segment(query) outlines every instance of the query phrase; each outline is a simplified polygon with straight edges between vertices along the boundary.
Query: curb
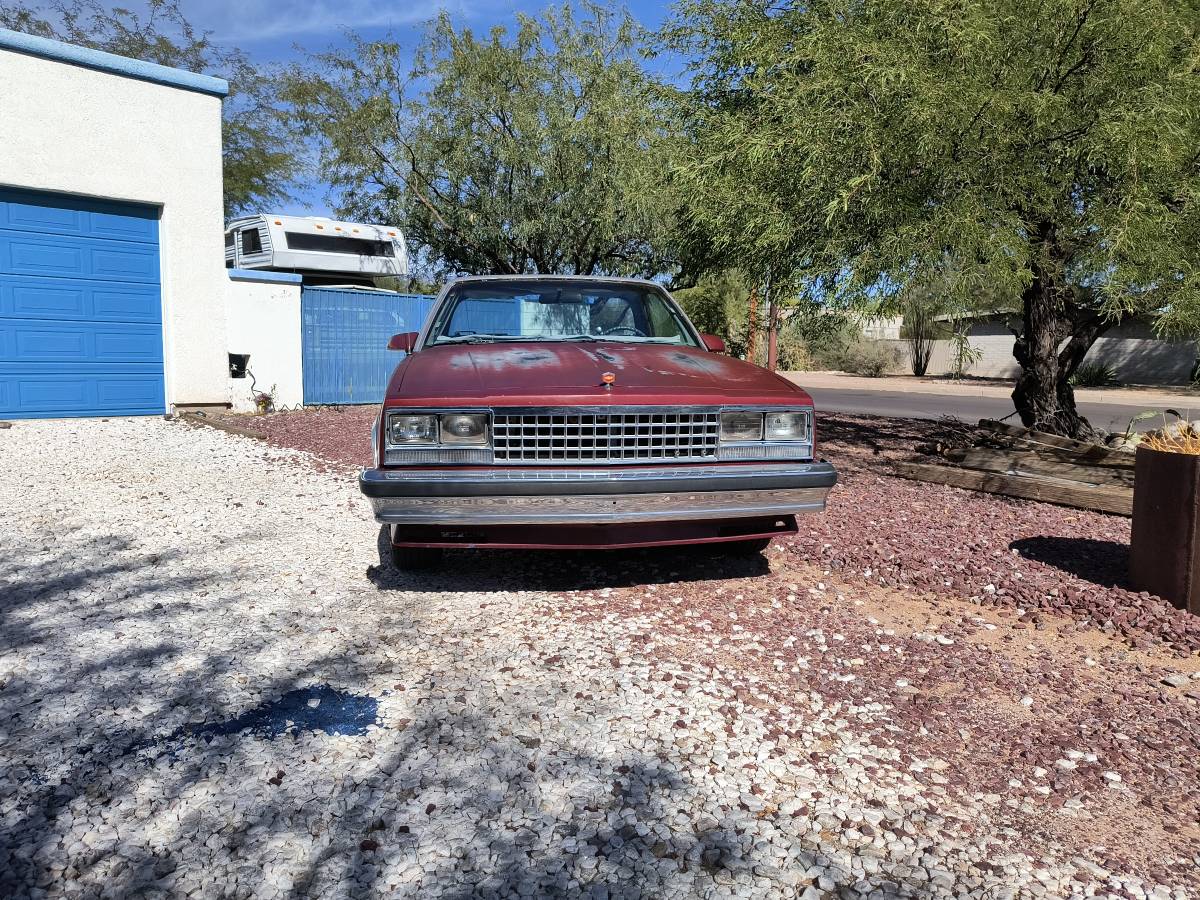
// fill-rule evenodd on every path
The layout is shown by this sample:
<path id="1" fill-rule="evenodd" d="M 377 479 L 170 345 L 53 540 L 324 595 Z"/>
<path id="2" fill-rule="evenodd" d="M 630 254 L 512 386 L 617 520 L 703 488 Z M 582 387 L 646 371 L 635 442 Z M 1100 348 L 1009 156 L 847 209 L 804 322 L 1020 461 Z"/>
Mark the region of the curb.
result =
<path id="1" fill-rule="evenodd" d="M 237 426 L 213 420 L 207 417 L 191 412 L 186 412 L 179 415 L 179 419 L 195 424 L 199 424 L 234 435 L 265 441 L 269 438 L 265 434 Z"/>
<path id="2" fill-rule="evenodd" d="M 826 389 L 871 391 L 881 393 L 920 394 L 953 397 L 973 397 L 1007 399 L 1011 396 L 1011 386 L 936 385 L 917 382 L 895 383 L 885 376 L 877 379 L 821 373 L 789 372 L 779 374 L 801 387 L 810 387 L 814 390 Z M 1081 388 L 1075 391 L 1076 401 L 1082 403 L 1099 403 L 1145 409 L 1169 407 L 1200 410 L 1200 395 L 1176 394 L 1147 392 L 1139 396 L 1123 391 Z"/>

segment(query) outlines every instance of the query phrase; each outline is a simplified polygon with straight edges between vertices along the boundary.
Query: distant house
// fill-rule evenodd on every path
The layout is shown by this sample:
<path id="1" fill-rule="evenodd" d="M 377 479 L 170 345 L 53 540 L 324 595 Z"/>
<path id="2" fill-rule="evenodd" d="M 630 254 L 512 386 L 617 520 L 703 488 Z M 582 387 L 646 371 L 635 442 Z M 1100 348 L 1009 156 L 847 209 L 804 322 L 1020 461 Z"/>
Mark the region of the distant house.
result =
<path id="1" fill-rule="evenodd" d="M 891 317 L 870 317 L 863 320 L 862 327 L 863 336 L 872 340 L 897 340 L 901 338 L 903 316 L 893 316 Z"/>

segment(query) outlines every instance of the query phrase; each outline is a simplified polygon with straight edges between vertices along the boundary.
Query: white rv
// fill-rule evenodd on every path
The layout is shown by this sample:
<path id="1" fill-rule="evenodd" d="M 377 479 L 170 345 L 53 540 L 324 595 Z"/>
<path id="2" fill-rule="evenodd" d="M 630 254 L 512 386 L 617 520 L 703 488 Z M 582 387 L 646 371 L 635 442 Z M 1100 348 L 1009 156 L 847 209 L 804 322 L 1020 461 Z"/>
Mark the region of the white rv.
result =
<path id="1" fill-rule="evenodd" d="M 403 235 L 397 227 L 337 221 L 327 218 L 278 215 L 256 215 L 232 220 L 225 231 L 225 259 L 227 268 L 263 269 L 299 273 L 312 283 L 357 281 L 368 284 L 374 278 L 384 276 L 408 278 L 408 257 Z"/>

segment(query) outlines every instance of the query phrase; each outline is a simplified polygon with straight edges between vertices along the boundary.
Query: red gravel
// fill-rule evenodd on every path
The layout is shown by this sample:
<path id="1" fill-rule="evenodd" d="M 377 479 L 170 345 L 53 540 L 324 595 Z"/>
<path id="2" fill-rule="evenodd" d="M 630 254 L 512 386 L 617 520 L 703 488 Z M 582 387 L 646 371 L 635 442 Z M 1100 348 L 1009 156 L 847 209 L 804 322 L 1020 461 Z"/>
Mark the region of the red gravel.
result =
<path id="1" fill-rule="evenodd" d="M 816 562 L 848 579 L 977 602 L 982 606 L 1024 610 L 1021 621 L 1038 628 L 1044 612 L 1069 618 L 1080 626 L 1121 635 L 1137 648 L 1160 642 L 1178 654 L 1200 653 L 1200 621 L 1157 597 L 1125 588 L 1130 522 L 1125 518 L 905 480 L 885 474 L 888 460 L 910 456 L 916 444 L 934 440 L 944 430 L 939 422 L 826 414 L 818 418 L 819 453 L 837 465 L 840 477 L 825 514 L 803 518 L 799 536 L 780 542 L 789 554 Z M 377 407 L 316 408 L 257 417 L 229 415 L 227 420 L 263 433 L 272 444 L 306 451 L 329 462 L 358 467 L 370 459 L 370 429 Z"/>
<path id="2" fill-rule="evenodd" d="M 898 753 L 898 769 L 929 758 L 946 761 L 945 769 L 913 772 L 919 782 L 940 784 L 959 797 L 998 796 L 1006 801 L 989 806 L 985 828 L 1015 828 L 1023 840 L 1066 847 L 1066 855 L 1092 855 L 1114 868 L 1132 868 L 1167 884 L 1195 880 L 1190 854 L 1200 830 L 1200 708 L 1161 683 L 1163 659 L 1121 649 L 1117 640 L 1053 626 L 1029 632 L 1007 617 L 958 601 L 915 602 L 900 591 L 823 579 L 818 569 L 788 556 L 772 566 L 772 576 L 582 592 L 556 599 L 556 614 L 574 621 L 601 621 L 619 640 L 627 629 L 631 647 L 650 647 L 663 661 L 686 662 L 698 683 L 730 679 L 741 705 L 757 707 L 770 724 L 766 738 L 779 747 L 793 746 L 804 723 L 803 706 L 810 695 L 841 709 L 859 740 Z M 827 775 L 836 775 L 837 763 L 818 751 L 808 761 Z M 877 703 L 888 709 L 886 718 L 872 720 L 854 713 Z M 1082 822 L 1071 815 L 1070 804 L 1082 804 L 1091 814 Z M 1103 773 L 1116 771 L 1123 780 L 1115 790 Z"/>
<path id="3" fill-rule="evenodd" d="M 370 431 L 379 407 L 371 406 L 321 407 L 275 413 L 263 416 L 224 414 L 208 414 L 209 418 L 257 432 L 277 446 L 305 451 L 330 462 L 353 467 L 369 465 L 371 452 Z"/>
<path id="4" fill-rule="evenodd" d="M 788 544 L 788 550 L 846 575 L 886 586 L 901 586 L 920 593 L 975 599 L 983 606 L 1025 609 L 1024 620 L 1037 627 L 1041 610 L 1072 619 L 1078 624 L 1121 634 L 1139 647 L 1158 639 L 1180 654 L 1200 652 L 1200 620 L 1155 596 L 1125 588 L 1131 523 L 1127 518 L 911 481 L 880 474 L 888 458 L 910 453 L 915 443 L 935 437 L 938 423 L 828 415 L 823 418 L 823 451 L 839 468 L 841 483 L 831 496 L 828 513 L 804 520 L 800 534 Z"/>

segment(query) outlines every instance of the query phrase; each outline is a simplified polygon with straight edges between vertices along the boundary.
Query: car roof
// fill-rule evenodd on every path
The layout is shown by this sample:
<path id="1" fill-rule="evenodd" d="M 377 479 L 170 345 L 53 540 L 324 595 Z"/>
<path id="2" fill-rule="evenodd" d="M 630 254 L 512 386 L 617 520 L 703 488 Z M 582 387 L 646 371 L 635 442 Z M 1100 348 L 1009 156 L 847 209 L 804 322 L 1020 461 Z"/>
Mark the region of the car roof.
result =
<path id="1" fill-rule="evenodd" d="M 498 275 L 475 275 L 458 277 L 447 282 L 447 286 L 459 283 L 495 281 L 516 281 L 520 282 L 539 281 L 545 281 L 549 282 L 560 281 L 590 282 L 598 284 L 611 284 L 616 283 L 646 286 L 663 289 L 661 285 L 648 279 L 613 276 L 538 274 L 500 274 Z"/>

